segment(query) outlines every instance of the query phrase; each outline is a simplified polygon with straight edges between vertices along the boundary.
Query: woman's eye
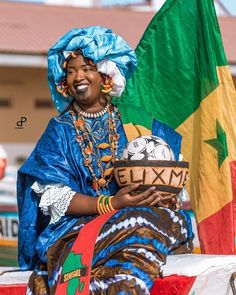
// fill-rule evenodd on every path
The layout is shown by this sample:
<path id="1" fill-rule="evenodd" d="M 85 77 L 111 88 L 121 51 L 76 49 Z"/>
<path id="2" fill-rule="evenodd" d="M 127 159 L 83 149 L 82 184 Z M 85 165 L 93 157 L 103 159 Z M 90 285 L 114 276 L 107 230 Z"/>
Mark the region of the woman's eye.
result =
<path id="1" fill-rule="evenodd" d="M 91 70 L 91 66 L 85 66 L 84 69 L 85 73 L 86 72 Z"/>
<path id="2" fill-rule="evenodd" d="M 68 70 L 67 68 L 67 74 L 73 74 L 75 71 L 74 70 L 69 68 Z"/>

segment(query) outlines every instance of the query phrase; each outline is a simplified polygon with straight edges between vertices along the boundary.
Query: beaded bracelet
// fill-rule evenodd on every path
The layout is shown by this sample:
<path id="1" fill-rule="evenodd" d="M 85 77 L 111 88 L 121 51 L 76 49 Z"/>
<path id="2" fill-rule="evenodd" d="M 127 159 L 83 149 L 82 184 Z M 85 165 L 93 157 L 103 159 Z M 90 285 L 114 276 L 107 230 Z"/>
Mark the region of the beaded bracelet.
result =
<path id="1" fill-rule="evenodd" d="M 97 201 L 97 211 L 99 215 L 105 214 L 110 212 L 115 211 L 115 210 L 112 205 L 111 201 L 114 196 L 110 196 L 100 195 Z"/>

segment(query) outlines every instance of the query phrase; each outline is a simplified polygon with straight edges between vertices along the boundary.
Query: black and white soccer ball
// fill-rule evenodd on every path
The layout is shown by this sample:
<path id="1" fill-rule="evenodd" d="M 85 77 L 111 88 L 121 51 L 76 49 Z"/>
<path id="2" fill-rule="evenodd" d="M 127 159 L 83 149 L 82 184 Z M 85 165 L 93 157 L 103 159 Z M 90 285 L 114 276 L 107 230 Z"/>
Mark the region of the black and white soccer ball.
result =
<path id="1" fill-rule="evenodd" d="M 121 160 L 165 160 L 174 161 L 175 159 L 173 152 L 168 144 L 162 139 L 156 136 L 152 135 L 148 136 L 141 136 L 137 138 L 136 138 L 130 142 L 128 144 L 125 148 L 122 155 Z"/>

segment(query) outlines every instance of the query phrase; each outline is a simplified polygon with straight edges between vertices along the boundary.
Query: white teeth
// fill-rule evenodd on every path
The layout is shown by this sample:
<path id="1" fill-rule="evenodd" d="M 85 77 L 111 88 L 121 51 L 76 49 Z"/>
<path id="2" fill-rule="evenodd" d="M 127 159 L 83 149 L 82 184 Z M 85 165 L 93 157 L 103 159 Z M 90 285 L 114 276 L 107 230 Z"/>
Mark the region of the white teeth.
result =
<path id="1" fill-rule="evenodd" d="M 79 85 L 75 87 L 77 88 L 77 90 L 81 91 L 87 89 L 88 87 L 88 85 Z"/>

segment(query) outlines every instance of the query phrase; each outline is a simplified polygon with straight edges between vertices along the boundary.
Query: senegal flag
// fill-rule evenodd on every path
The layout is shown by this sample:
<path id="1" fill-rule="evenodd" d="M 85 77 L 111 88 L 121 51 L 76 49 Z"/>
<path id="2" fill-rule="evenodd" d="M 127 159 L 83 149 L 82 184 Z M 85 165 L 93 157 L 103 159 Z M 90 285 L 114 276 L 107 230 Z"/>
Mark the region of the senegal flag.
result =
<path id="1" fill-rule="evenodd" d="M 122 115 L 123 123 L 131 123 L 139 125 L 135 135 L 143 133 L 144 127 L 150 130 L 153 117 L 176 130 L 182 135 L 182 152 L 185 161 L 190 161 L 190 180 L 187 189 L 190 195 L 192 206 L 196 216 L 202 253 L 228 254 L 235 253 L 234 240 L 235 236 L 236 176 L 236 94 L 225 55 L 213 2 L 213 0 L 167 0 L 164 5 L 151 22 L 136 49 L 139 65 L 134 75 L 127 83 L 126 90 L 120 100 L 115 101 L 119 108 Z"/>

